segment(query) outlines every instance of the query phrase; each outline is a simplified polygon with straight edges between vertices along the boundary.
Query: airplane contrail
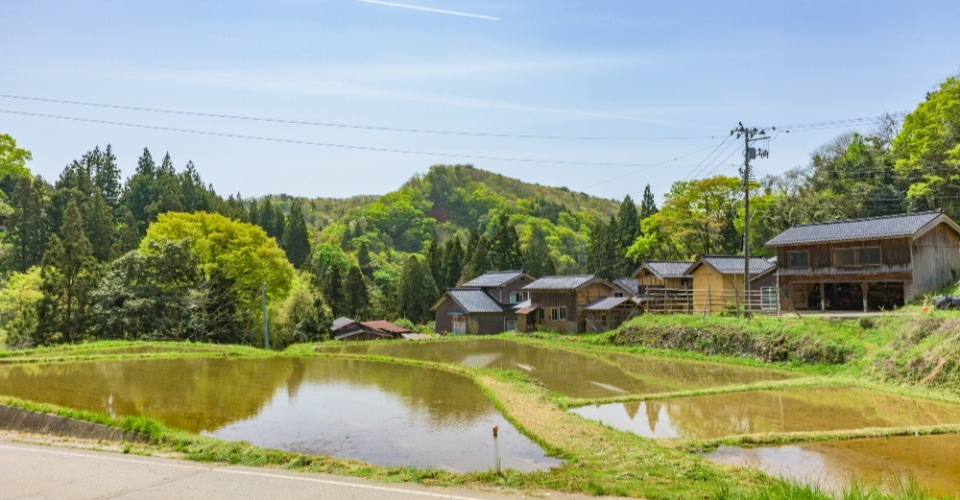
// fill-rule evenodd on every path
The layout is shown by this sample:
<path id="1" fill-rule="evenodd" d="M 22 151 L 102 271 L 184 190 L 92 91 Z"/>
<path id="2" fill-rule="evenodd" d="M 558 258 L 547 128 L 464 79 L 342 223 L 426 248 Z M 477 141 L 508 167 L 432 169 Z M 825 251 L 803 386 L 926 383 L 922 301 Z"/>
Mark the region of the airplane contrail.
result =
<path id="1" fill-rule="evenodd" d="M 463 12 L 438 9 L 412 5 L 389 2 L 378 0 L 354 0 L 360 2 L 387 6 L 421 11 L 426 12 L 449 15 L 479 19 L 493 21 L 501 21 L 501 19 L 497 17 L 488 16 Z"/>

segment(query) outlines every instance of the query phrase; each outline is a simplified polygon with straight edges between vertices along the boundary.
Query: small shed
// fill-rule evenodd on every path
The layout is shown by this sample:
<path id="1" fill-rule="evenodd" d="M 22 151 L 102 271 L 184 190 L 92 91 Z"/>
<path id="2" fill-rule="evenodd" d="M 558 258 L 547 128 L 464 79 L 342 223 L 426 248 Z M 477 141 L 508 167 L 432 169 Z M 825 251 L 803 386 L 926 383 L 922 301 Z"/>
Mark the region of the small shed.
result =
<path id="1" fill-rule="evenodd" d="M 336 340 L 360 341 L 386 339 L 395 339 L 399 338 L 404 334 L 408 334 L 412 332 L 387 321 L 357 322 L 349 318 L 342 317 L 336 319 L 331 326 L 331 332 Z"/>
<path id="2" fill-rule="evenodd" d="M 616 328 L 630 319 L 641 314 L 640 301 L 633 297 L 610 297 L 597 300 L 585 306 L 586 331 L 594 333 L 608 331 Z"/>

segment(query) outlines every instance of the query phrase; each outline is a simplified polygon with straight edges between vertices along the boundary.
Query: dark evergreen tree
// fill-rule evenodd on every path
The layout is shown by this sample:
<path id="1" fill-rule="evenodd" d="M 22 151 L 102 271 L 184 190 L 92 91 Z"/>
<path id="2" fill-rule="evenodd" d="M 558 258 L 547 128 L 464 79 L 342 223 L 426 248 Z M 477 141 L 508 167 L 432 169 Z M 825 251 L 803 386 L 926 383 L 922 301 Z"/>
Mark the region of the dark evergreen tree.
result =
<path id="1" fill-rule="evenodd" d="M 469 261 L 465 265 L 463 269 L 462 280 L 467 281 L 471 280 L 490 270 L 491 270 L 491 261 L 489 251 L 489 242 L 485 236 L 480 236 L 473 248 L 472 255 Z"/>
<path id="2" fill-rule="evenodd" d="M 85 232 L 92 246 L 93 253 L 96 259 L 101 262 L 107 262 L 113 255 L 113 247 L 115 235 L 115 227 L 112 209 L 100 193 L 96 192 L 85 204 L 83 214 Z"/>
<path id="3" fill-rule="evenodd" d="M 141 235 L 145 233 L 150 217 L 148 213 L 148 207 L 155 202 L 157 195 L 156 179 L 157 175 L 156 166 L 148 149 L 144 148 L 143 153 L 139 159 L 135 173 L 128 179 L 123 197 L 123 204 L 133 215 L 138 225 L 138 230 Z"/>
<path id="4" fill-rule="evenodd" d="M 199 292 L 194 295 L 193 313 L 190 317 L 190 325 L 188 331 L 189 340 L 200 342 L 223 343 L 243 343 L 248 340 L 253 343 L 254 338 L 246 338 L 243 316 L 240 310 L 234 281 L 217 269 L 211 274 L 210 278 L 203 282 Z"/>
<path id="5" fill-rule="evenodd" d="M 610 280 L 617 277 L 617 251 L 616 238 L 617 222 L 616 217 L 612 217 L 608 224 L 597 220 L 591 231 L 588 249 L 588 270 L 599 277 Z"/>
<path id="6" fill-rule="evenodd" d="M 289 216 L 289 220 L 284 231 L 282 241 L 282 246 L 292 264 L 299 269 L 305 269 L 310 255 L 310 247 L 308 231 L 306 225 L 299 200 L 294 200 L 292 204 Z"/>
<path id="7" fill-rule="evenodd" d="M 464 250 L 459 237 L 453 237 L 444 244 L 441 274 L 442 278 L 438 285 L 441 291 L 447 289 L 455 287 L 460 278 L 463 270 L 464 258 Z"/>
<path id="8" fill-rule="evenodd" d="M 11 198 L 13 211 L 10 217 L 6 238 L 11 243 L 11 264 L 14 270 L 22 272 L 32 266 L 40 264 L 47 245 L 47 238 L 48 234 L 45 217 L 46 201 L 48 187 L 42 179 L 38 178 L 32 180 L 26 177 L 16 179 Z"/>
<path id="9" fill-rule="evenodd" d="M 116 157 L 112 151 L 112 146 L 108 144 L 102 153 L 95 149 L 98 154 L 96 158 L 97 160 L 93 166 L 93 179 L 96 189 L 111 209 L 116 209 L 120 202 L 120 198 L 122 194 L 122 183 Z"/>
<path id="10" fill-rule="evenodd" d="M 260 206 L 257 200 L 253 199 L 250 203 L 248 208 L 246 212 L 247 220 L 253 224 L 260 225 L 260 212 L 261 214 Z"/>
<path id="11" fill-rule="evenodd" d="M 495 225 L 489 244 L 489 263 L 493 270 L 508 270 L 519 269 L 522 265 L 522 256 L 519 239 L 515 227 L 510 224 L 509 217 L 505 214 L 500 214 Z M 490 269 L 480 271 L 484 272 Z"/>
<path id="12" fill-rule="evenodd" d="M 371 257 L 369 251 L 369 245 L 365 240 L 361 240 L 358 246 L 356 255 L 359 266 L 365 277 L 371 277 L 373 273 L 373 266 Z"/>
<path id="13" fill-rule="evenodd" d="M 273 205 L 268 197 L 260 206 L 260 210 L 258 216 L 257 224 L 271 237 L 278 238 L 277 228 L 275 226 L 275 221 Z"/>
<path id="14" fill-rule="evenodd" d="M 211 203 L 212 193 L 204 184 L 192 161 L 188 161 L 186 168 L 184 171 L 177 175 L 183 210 L 189 212 L 194 212 L 203 211 L 208 212 L 213 211 L 213 204 Z"/>
<path id="15" fill-rule="evenodd" d="M 433 319 L 429 309 L 437 299 L 439 294 L 428 265 L 416 256 L 411 255 L 406 262 L 402 270 L 399 285 L 399 304 L 401 316 L 416 324 L 421 324 Z"/>
<path id="16" fill-rule="evenodd" d="M 137 222 L 133 215 L 126 207 L 121 207 L 121 213 L 120 224 L 115 235 L 114 248 L 114 255 L 120 256 L 137 248 L 141 238 L 139 231 Z"/>
<path id="17" fill-rule="evenodd" d="M 348 273 L 345 284 L 345 315 L 356 320 L 362 320 L 366 315 L 370 306 L 370 300 L 368 288 L 359 266 L 353 266 Z"/>
<path id="18" fill-rule="evenodd" d="M 41 344 L 62 341 L 70 343 L 80 341 L 87 332 L 91 294 L 96 286 L 98 279 L 97 267 L 92 247 L 84 232 L 83 223 L 77 203 L 70 201 L 66 208 L 60 233 L 63 239 L 53 235 L 43 258 L 42 279 L 41 289 L 44 295 L 38 306 L 38 325 L 36 343 Z"/>
<path id="19" fill-rule="evenodd" d="M 342 316 L 347 313 L 346 302 L 346 297 L 343 280 L 339 265 L 331 265 L 328 270 L 322 281 L 322 291 L 324 300 L 331 310 L 332 314 L 336 317 Z"/>
<path id="20" fill-rule="evenodd" d="M 641 221 L 658 212 L 658 210 L 649 183 L 645 187 L 641 202 L 638 218 Z"/>
<path id="21" fill-rule="evenodd" d="M 442 271 L 443 257 L 441 248 L 435 235 L 432 235 L 425 249 L 426 262 L 430 269 L 432 277 L 434 278 L 435 283 L 442 283 Z"/>
<path id="22" fill-rule="evenodd" d="M 523 251 L 523 269 L 527 272 L 536 277 L 552 275 L 555 273 L 555 266 L 552 258 L 549 253 L 550 250 L 543 230 L 538 224 L 534 223 L 531 228 L 531 236 L 530 240 Z"/>
<path id="23" fill-rule="evenodd" d="M 286 217 L 279 203 L 274 205 L 273 224 L 273 229 L 275 233 L 275 237 L 278 242 L 281 241 L 286 229 Z"/>
<path id="24" fill-rule="evenodd" d="M 329 335 L 329 331 L 333 320 L 332 313 L 319 294 L 314 294 L 313 303 L 310 313 L 298 323 L 294 332 L 294 342 L 313 342 L 322 340 Z"/>
<path id="25" fill-rule="evenodd" d="M 617 224 L 615 237 L 616 253 L 616 262 L 615 269 L 616 277 L 630 276 L 634 270 L 636 264 L 631 258 L 627 257 L 627 251 L 639 235 L 640 232 L 638 210 L 631 197 L 627 195 L 621 205 L 617 217 Z"/>
<path id="26" fill-rule="evenodd" d="M 465 267 L 469 264 L 473 257 L 474 251 L 476 247 L 479 242 L 480 236 L 478 231 L 475 228 L 470 230 L 464 254 L 463 266 Z"/>
<path id="27" fill-rule="evenodd" d="M 173 166 L 170 164 L 169 155 L 164 157 L 164 164 L 158 172 L 156 183 L 156 198 L 152 203 L 147 206 L 146 210 L 148 217 L 148 223 L 156 220 L 158 215 L 169 212 L 183 212 L 185 209 L 180 189 L 180 183 L 177 178 L 176 174 L 172 170 Z"/>

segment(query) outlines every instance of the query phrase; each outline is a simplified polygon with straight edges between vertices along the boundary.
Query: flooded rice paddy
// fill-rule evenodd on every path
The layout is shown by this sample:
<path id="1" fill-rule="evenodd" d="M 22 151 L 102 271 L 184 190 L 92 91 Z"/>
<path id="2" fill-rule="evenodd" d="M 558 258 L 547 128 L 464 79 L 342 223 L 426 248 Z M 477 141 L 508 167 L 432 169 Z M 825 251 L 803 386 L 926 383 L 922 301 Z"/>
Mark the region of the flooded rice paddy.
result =
<path id="1" fill-rule="evenodd" d="M 380 343 L 351 345 L 334 348 L 335 353 L 370 354 L 418 360 L 461 364 L 469 367 L 502 369 L 520 371 L 541 382 L 551 391 L 578 398 L 599 398 L 627 394 L 650 394 L 790 378 L 792 374 L 783 372 L 708 363 L 609 353 L 573 352 L 499 339 L 479 339 L 447 342 L 419 343 Z"/>
<path id="2" fill-rule="evenodd" d="M 911 476 L 932 494 L 938 496 L 960 496 L 960 435 L 935 436 L 877 438 L 765 448 L 752 448 L 722 447 L 705 455 L 709 460 L 719 463 L 756 468 L 772 475 L 809 483 L 816 483 L 827 489 L 840 490 L 854 478 L 873 484 L 892 478 L 903 480 Z"/>
<path id="3" fill-rule="evenodd" d="M 313 358 L 195 359 L 139 360 L 0 366 L 0 394 L 117 416 L 144 416 L 158 419 L 172 427 L 227 440 L 247 441 L 256 445 L 304 453 L 353 458 L 385 466 L 411 466 L 458 471 L 488 470 L 493 462 L 492 426 L 500 427 L 500 450 L 503 467 L 526 471 L 544 469 L 559 463 L 509 424 L 471 380 L 437 370 L 366 361 Z"/>
<path id="4" fill-rule="evenodd" d="M 817 387 L 810 388 L 732 393 L 698 397 L 580 407 L 571 411 L 584 417 L 650 438 L 674 438 L 711 439 L 734 435 L 781 432 L 822 431 L 846 430 L 873 427 L 892 427 L 960 423 L 960 406 L 915 399 L 861 388 L 841 387 Z"/>

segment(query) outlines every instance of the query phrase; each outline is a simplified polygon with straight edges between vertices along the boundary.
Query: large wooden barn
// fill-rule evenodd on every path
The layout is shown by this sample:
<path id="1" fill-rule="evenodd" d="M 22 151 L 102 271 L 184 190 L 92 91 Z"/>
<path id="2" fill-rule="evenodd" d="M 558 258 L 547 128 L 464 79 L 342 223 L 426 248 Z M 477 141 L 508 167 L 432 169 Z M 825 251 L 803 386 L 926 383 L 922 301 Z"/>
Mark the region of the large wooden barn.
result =
<path id="1" fill-rule="evenodd" d="M 935 291 L 960 279 L 960 227 L 940 210 L 909 214 L 795 226 L 774 237 L 766 246 L 777 248 L 779 284 L 781 291 L 781 307 L 786 310 L 863 311 L 886 309 L 900 306 L 918 296 Z"/>

